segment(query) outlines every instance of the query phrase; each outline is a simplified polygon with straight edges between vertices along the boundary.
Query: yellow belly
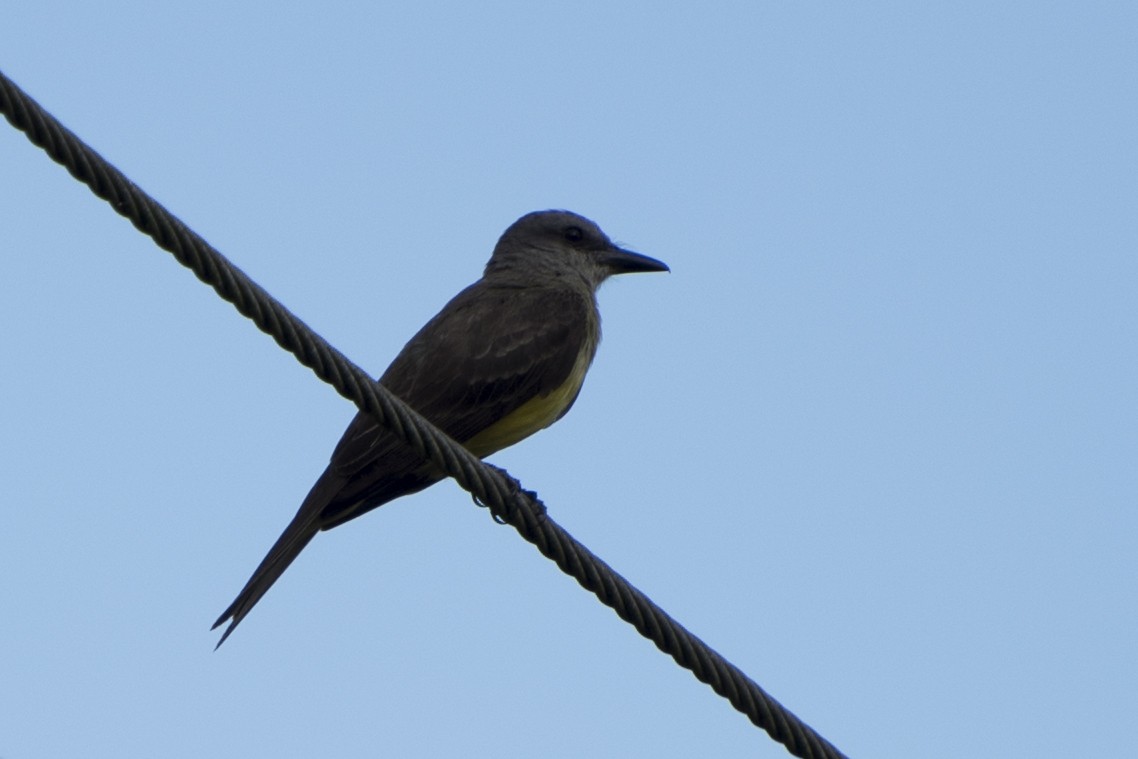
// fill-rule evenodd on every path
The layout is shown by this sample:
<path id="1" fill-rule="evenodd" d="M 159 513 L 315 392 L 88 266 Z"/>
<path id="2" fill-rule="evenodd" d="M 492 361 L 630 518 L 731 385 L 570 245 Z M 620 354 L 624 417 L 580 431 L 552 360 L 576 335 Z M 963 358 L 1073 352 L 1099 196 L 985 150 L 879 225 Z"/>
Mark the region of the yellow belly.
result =
<path id="1" fill-rule="evenodd" d="M 534 397 L 511 413 L 465 442 L 464 446 L 477 456 L 481 458 L 514 444 L 553 423 L 565 412 L 575 399 L 582 385 L 592 358 L 592 351 L 583 349 L 573 370 L 563 385 L 546 395 Z"/>

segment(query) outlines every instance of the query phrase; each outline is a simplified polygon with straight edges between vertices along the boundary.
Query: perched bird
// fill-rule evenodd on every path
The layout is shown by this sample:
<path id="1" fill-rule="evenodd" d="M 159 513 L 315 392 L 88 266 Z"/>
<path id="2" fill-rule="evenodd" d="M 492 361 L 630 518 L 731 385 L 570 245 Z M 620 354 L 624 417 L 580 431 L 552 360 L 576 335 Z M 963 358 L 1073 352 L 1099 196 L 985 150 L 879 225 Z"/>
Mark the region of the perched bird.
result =
<path id="1" fill-rule="evenodd" d="M 594 222 L 568 211 L 538 211 L 519 218 L 499 239 L 481 279 L 459 293 L 408 342 L 378 382 L 481 459 L 557 422 L 575 402 L 602 335 L 595 291 L 607 277 L 620 273 L 669 271 L 663 262 L 616 246 Z M 419 491 L 441 480 L 444 475 L 366 414 L 356 415 L 334 450 L 329 463 L 290 522 L 231 605 L 221 615 L 212 627 L 231 621 L 217 645 L 221 645 L 318 531 L 338 526 L 396 498 Z"/>

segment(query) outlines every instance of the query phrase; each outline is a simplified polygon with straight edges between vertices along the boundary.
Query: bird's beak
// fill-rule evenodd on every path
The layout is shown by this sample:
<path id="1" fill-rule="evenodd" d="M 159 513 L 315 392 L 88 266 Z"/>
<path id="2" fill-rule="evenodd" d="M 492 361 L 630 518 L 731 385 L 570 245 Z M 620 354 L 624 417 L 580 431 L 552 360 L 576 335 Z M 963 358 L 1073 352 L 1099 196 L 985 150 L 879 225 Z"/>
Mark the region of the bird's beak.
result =
<path id="1" fill-rule="evenodd" d="M 601 256 L 601 262 L 615 274 L 645 272 L 666 272 L 670 271 L 669 267 L 659 260 L 631 251 L 619 248 L 615 246 Z"/>

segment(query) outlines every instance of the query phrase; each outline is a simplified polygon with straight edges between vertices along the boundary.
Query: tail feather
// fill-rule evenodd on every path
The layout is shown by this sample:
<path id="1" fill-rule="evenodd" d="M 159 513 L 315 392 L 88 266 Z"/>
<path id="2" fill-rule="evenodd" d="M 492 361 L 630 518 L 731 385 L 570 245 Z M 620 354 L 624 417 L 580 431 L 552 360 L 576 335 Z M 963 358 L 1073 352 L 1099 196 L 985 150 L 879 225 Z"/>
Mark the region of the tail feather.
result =
<path id="1" fill-rule="evenodd" d="M 313 520 L 298 524 L 290 524 L 258 567 L 236 598 L 214 623 L 210 629 L 216 629 L 228 620 L 232 620 L 220 638 L 215 649 L 221 645 L 319 531 L 319 526 Z"/>
<path id="2" fill-rule="evenodd" d="M 279 578 L 319 531 L 335 527 L 395 498 L 419 491 L 439 480 L 437 475 L 420 471 L 402 473 L 369 482 L 366 489 L 352 490 L 352 479 L 344 476 L 330 466 L 316 482 L 294 517 L 267 554 L 236 598 L 211 627 L 215 630 L 226 622 L 230 622 L 214 649 L 220 646 Z"/>
<path id="3" fill-rule="evenodd" d="M 293 518 L 256 569 L 236 598 L 214 623 L 210 629 L 216 629 L 227 621 L 231 622 L 216 645 L 215 650 L 221 645 L 323 527 L 323 512 L 328 503 L 343 486 L 343 480 L 329 469 L 318 479 Z"/>

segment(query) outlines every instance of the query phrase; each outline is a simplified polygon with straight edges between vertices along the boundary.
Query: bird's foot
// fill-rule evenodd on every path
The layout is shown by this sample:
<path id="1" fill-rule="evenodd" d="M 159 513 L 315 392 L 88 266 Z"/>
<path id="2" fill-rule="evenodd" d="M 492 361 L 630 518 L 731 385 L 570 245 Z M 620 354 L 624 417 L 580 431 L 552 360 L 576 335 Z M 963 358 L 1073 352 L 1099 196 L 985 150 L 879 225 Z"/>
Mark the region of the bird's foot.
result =
<path id="1" fill-rule="evenodd" d="M 546 507 L 535 491 L 527 490 L 521 487 L 520 483 L 505 470 L 490 464 L 486 464 L 500 475 L 507 481 L 509 490 L 509 501 L 514 501 L 516 497 L 521 496 L 525 498 L 534 509 L 540 521 L 545 519 L 547 512 Z M 492 517 L 497 524 L 507 524 L 509 520 L 497 508 L 484 502 L 476 496 L 472 495 L 473 502 L 480 507 L 489 509 Z M 507 508 L 512 510 L 514 506 L 510 503 Z"/>

